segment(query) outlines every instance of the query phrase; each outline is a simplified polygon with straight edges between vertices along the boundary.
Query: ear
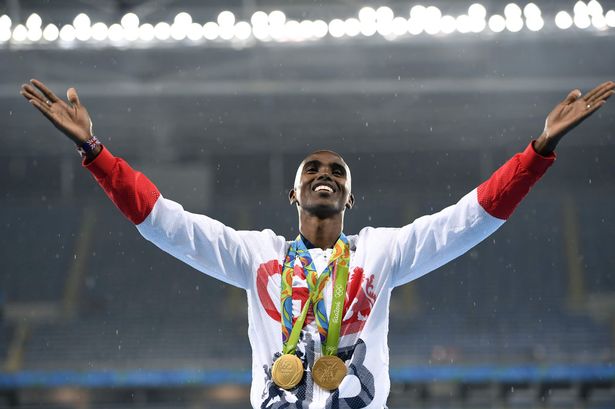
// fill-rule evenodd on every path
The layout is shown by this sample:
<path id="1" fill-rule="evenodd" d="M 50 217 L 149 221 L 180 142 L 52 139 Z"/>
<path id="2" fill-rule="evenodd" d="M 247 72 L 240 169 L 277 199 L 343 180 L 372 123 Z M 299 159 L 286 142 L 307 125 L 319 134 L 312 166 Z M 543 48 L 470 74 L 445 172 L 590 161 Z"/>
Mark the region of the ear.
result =
<path id="1" fill-rule="evenodd" d="M 354 195 L 351 193 L 347 202 L 345 206 L 347 209 L 351 209 L 353 207 L 354 203 Z"/>
<path id="2" fill-rule="evenodd" d="M 290 189 L 288 194 L 289 198 L 289 203 L 292 205 L 296 203 L 297 203 L 296 193 L 294 188 Z"/>

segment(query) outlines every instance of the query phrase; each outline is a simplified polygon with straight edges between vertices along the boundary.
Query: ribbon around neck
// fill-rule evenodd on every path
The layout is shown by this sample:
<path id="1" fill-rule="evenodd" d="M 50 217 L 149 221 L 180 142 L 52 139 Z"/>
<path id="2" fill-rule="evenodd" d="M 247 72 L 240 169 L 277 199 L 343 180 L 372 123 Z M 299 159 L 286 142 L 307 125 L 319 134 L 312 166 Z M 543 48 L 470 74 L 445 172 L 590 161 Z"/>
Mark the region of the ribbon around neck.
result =
<path id="1" fill-rule="evenodd" d="M 284 355 L 294 353 L 310 305 L 314 305 L 314 314 L 323 347 L 323 355 L 336 355 L 338 345 L 349 270 L 350 248 L 346 236 L 342 233 L 334 246 L 328 266 L 319 276 L 308 251 L 300 236 L 293 241 L 290 246 L 284 262 L 281 280 L 281 315 L 283 350 Z M 294 325 L 292 325 L 293 316 L 292 309 L 292 284 L 295 260 L 298 257 L 304 270 L 309 290 L 309 297 Z M 331 320 L 327 316 L 324 299 L 324 290 L 331 275 L 335 275 L 335 281 L 333 287 L 333 297 L 331 309 Z"/>

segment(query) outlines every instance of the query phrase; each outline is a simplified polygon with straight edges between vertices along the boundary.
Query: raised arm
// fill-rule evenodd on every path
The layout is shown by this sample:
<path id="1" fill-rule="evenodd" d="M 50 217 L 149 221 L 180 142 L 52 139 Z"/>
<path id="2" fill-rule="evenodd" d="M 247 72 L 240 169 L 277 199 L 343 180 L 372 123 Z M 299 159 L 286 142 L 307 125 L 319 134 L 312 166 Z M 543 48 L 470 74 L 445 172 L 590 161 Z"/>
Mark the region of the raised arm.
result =
<path id="1" fill-rule="evenodd" d="M 244 288 L 250 285 L 249 277 L 253 268 L 253 255 L 276 253 L 276 247 L 284 246 L 284 239 L 275 237 L 272 231 L 257 232 L 247 231 L 237 231 L 209 217 L 188 212 L 179 204 L 163 197 L 153 183 L 143 174 L 135 170 L 124 160 L 115 156 L 105 147 L 100 145 L 84 158 L 83 165 L 89 170 L 108 196 L 118 208 L 137 228 L 142 235 L 162 249 L 200 271 L 233 285 Z M 40 81 L 32 80 L 30 84 L 23 84 L 21 94 L 71 140 L 79 146 L 92 137 L 92 124 L 86 108 L 81 104 L 74 88 L 67 90 L 68 103 L 61 100 Z"/>
<path id="2" fill-rule="evenodd" d="M 580 91 L 574 90 L 550 112 L 546 120 L 544 131 L 538 139 L 530 143 L 523 152 L 515 155 L 481 184 L 456 203 L 437 213 L 419 218 L 412 223 L 399 229 L 394 239 L 393 262 L 393 286 L 400 285 L 413 280 L 443 265 L 466 252 L 498 229 L 510 216 L 532 187 L 555 161 L 554 149 L 563 137 L 567 133 L 599 109 L 614 92 L 615 84 L 609 81 L 598 86 L 582 97 Z"/>

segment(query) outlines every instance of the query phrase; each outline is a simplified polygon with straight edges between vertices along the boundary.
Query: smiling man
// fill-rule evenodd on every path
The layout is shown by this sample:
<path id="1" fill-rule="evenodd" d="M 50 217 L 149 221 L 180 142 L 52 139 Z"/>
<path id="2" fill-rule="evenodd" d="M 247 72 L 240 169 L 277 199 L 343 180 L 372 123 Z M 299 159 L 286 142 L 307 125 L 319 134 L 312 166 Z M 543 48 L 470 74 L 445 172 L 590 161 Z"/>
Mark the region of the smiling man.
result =
<path id="1" fill-rule="evenodd" d="M 141 234 L 162 249 L 204 273 L 246 290 L 249 304 L 249 337 L 253 352 L 251 402 L 254 408 L 384 408 L 389 391 L 388 356 L 388 309 L 392 289 L 422 276 L 464 253 L 487 237 L 503 224 L 534 184 L 555 160 L 554 149 L 564 135 L 602 106 L 614 92 L 615 84 L 607 81 L 582 96 L 580 90 L 574 90 L 548 114 L 543 133 L 496 171 L 492 176 L 452 205 L 437 213 L 419 218 L 400 228 L 363 228 L 358 234 L 346 236 L 343 232 L 344 213 L 353 206 L 350 169 L 339 155 L 331 151 L 317 151 L 307 156 L 300 165 L 288 199 L 298 210 L 300 236 L 291 242 L 271 231 L 238 231 L 206 216 L 187 212 L 178 203 L 163 197 L 152 182 L 121 159 L 112 155 L 92 134 L 90 118 L 73 87 L 67 91 L 68 105 L 37 80 L 22 86 L 22 95 L 77 145 L 84 158 L 83 163 L 124 215 L 135 224 Z"/>

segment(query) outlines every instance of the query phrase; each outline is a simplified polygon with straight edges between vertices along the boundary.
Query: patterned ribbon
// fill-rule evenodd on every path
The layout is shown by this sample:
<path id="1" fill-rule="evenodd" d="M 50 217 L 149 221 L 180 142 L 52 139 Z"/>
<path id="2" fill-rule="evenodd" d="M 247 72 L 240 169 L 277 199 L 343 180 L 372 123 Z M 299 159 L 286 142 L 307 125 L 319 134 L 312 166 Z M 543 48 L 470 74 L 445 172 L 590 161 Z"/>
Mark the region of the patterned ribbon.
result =
<path id="1" fill-rule="evenodd" d="M 281 304 L 282 316 L 281 321 L 282 327 L 283 353 L 294 353 L 301 329 L 303 326 L 309 305 L 314 305 L 314 313 L 322 344 L 326 346 L 322 352 L 327 355 L 336 354 L 341 324 L 342 312 L 348 275 L 350 252 L 347 237 L 342 233 L 334 246 L 328 266 L 319 277 L 308 250 L 299 235 L 291 244 L 284 262 L 282 275 Z M 292 284 L 295 260 L 297 256 L 305 273 L 309 291 L 309 297 L 299 317 L 293 327 L 292 298 Z M 336 277 L 334 287 L 332 310 L 335 319 L 330 328 L 329 321 L 325 308 L 324 291 L 327 281 L 332 275 Z"/>

